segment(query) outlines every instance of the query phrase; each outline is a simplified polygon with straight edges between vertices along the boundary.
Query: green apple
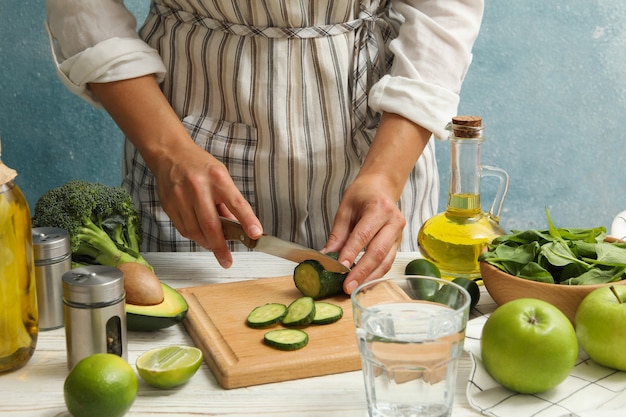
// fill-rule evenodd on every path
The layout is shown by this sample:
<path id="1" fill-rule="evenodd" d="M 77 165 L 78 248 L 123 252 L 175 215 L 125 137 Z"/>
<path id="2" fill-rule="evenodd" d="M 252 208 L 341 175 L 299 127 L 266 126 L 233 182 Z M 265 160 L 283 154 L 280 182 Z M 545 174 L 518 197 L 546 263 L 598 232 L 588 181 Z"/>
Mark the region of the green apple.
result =
<path id="1" fill-rule="evenodd" d="M 498 307 L 487 320 L 483 328 L 481 338 L 481 355 L 486 370 L 495 380 L 505 387 L 516 392 L 529 394 L 543 392 L 554 388 L 566 378 L 573 368 L 578 356 L 578 343 L 574 327 L 564 313 L 549 303 L 537 299 L 523 298 L 508 302 Z"/>
<path id="2" fill-rule="evenodd" d="M 575 318 L 576 331 L 581 348 L 585 351 L 592 360 L 601 365 L 626 372 L 626 356 L 623 349 L 626 345 L 626 334 L 625 330 L 626 320 L 626 286 L 620 285 L 615 285 L 612 290 L 609 286 L 598 288 L 586 296 L 578 307 Z"/>

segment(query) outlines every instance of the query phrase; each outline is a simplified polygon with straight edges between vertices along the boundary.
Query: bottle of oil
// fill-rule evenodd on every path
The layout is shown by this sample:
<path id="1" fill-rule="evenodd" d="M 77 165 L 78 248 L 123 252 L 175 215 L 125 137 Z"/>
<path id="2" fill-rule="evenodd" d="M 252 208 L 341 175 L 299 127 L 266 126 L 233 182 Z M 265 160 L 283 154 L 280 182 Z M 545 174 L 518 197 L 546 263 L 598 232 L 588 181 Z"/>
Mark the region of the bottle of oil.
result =
<path id="1" fill-rule="evenodd" d="M 482 118 L 477 116 L 458 116 L 453 118 L 448 127 L 450 131 L 450 178 L 446 211 L 435 215 L 425 222 L 418 234 L 418 243 L 422 256 L 436 264 L 445 278 L 452 279 L 459 277 L 474 279 L 480 277 L 478 257 L 485 246 L 494 238 L 505 233 L 499 224 L 499 217 L 509 184 L 509 175 L 500 168 L 480 164 L 480 147 L 484 140 L 483 133 Z M 480 183 L 483 176 L 496 176 L 499 180 L 499 185 L 490 211 L 486 213 L 481 210 Z"/>
<path id="2" fill-rule="evenodd" d="M 16 175 L 15 171 L 5 166 L 0 159 L 0 373 L 15 370 L 23 366 L 28 362 L 35 350 L 38 333 L 38 317 L 36 293 L 36 281 L 33 256 L 31 221 L 29 207 L 21 191 L 13 181 Z"/>

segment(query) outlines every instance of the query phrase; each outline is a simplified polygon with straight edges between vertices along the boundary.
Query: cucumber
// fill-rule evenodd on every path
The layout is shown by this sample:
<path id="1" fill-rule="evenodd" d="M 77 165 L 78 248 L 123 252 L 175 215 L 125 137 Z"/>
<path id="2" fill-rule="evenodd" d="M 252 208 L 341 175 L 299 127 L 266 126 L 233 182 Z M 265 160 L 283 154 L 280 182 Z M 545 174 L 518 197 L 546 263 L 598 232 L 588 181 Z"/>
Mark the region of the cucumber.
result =
<path id="1" fill-rule="evenodd" d="M 336 273 L 325 270 L 323 266 L 318 261 L 312 260 L 305 260 L 296 266 L 293 276 L 295 285 L 302 294 L 302 295 L 311 297 L 316 300 L 332 296 L 343 293 L 343 283 L 347 274 Z M 333 253 L 328 256 L 338 256 Z"/>
<path id="2" fill-rule="evenodd" d="M 249 314 L 245 322 L 252 328 L 261 328 L 268 327 L 280 321 L 286 315 L 287 308 L 284 304 L 278 303 L 267 303 L 267 304 L 255 307 Z"/>
<path id="3" fill-rule="evenodd" d="M 308 344 L 308 334 L 302 330 L 296 329 L 278 329 L 267 332 L 264 336 L 263 340 L 266 345 L 281 350 L 294 350 L 302 348 Z"/>
<path id="4" fill-rule="evenodd" d="M 311 324 L 315 316 L 315 302 L 313 298 L 305 296 L 306 297 L 301 297 L 293 301 L 287 308 L 286 314 L 284 316 L 281 321 L 283 325 L 288 327 L 299 326 L 305 326 Z"/>
<path id="5" fill-rule="evenodd" d="M 312 324 L 316 324 L 321 325 L 333 323 L 337 321 L 342 318 L 343 314 L 343 309 L 339 306 L 331 303 L 325 302 L 315 302 L 315 315 Z"/>

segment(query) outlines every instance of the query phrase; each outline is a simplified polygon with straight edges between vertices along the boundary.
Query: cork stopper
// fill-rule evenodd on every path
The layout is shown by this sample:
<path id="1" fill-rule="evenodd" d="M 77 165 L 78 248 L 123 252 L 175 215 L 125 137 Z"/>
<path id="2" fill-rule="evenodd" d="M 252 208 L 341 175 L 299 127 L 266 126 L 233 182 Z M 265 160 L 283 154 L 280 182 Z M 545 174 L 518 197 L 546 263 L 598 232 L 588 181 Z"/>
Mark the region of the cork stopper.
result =
<path id="1" fill-rule="evenodd" d="M 3 164 L 1 158 L 2 153 L 1 150 L 2 150 L 1 145 L 1 140 L 0 142 L 0 185 L 6 184 L 7 183 L 11 181 L 17 176 L 17 172 Z"/>
<path id="2" fill-rule="evenodd" d="M 14 170 L 10 168 L 5 165 L 0 161 L 0 185 L 6 184 L 7 183 L 11 181 L 17 176 L 17 172 Z"/>
<path id="3" fill-rule="evenodd" d="M 483 127 L 482 124 L 482 118 L 479 116 L 471 116 L 456 116 L 452 118 L 452 128 L 453 136 L 459 138 L 478 138 L 482 136 Z"/>

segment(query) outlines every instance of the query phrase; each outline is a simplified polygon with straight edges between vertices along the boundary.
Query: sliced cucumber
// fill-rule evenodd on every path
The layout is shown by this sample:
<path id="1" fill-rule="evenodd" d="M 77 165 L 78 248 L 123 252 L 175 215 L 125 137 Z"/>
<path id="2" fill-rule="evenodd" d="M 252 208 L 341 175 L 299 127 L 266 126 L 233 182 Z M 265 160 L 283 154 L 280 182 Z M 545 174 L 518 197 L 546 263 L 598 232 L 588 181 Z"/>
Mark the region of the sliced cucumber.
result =
<path id="1" fill-rule="evenodd" d="M 347 275 L 328 271 L 316 260 L 305 260 L 296 266 L 293 276 L 295 285 L 304 296 L 308 296 L 317 299 L 328 297 L 343 293 L 343 283 Z M 336 259 L 338 255 L 337 251 L 327 255 Z"/>
<path id="2" fill-rule="evenodd" d="M 269 303 L 267 304 L 255 307 L 249 314 L 246 321 L 249 327 L 260 328 L 268 327 L 280 321 L 286 315 L 287 308 L 284 304 L 278 303 Z"/>
<path id="3" fill-rule="evenodd" d="M 321 325 L 333 323 L 337 321 L 342 318 L 343 314 L 343 309 L 339 306 L 331 303 L 325 302 L 315 302 L 315 315 L 312 324 L 316 324 Z"/>
<path id="4" fill-rule="evenodd" d="M 281 350 L 294 350 L 299 349 L 307 345 L 308 341 L 308 334 L 302 330 L 296 329 L 278 329 L 267 332 L 264 336 L 264 343 L 269 346 Z"/>
<path id="5" fill-rule="evenodd" d="M 285 315 L 282 319 L 282 324 L 289 327 L 296 326 L 305 326 L 311 324 L 315 316 L 315 300 L 311 297 L 300 297 L 292 302 L 288 307 Z"/>

